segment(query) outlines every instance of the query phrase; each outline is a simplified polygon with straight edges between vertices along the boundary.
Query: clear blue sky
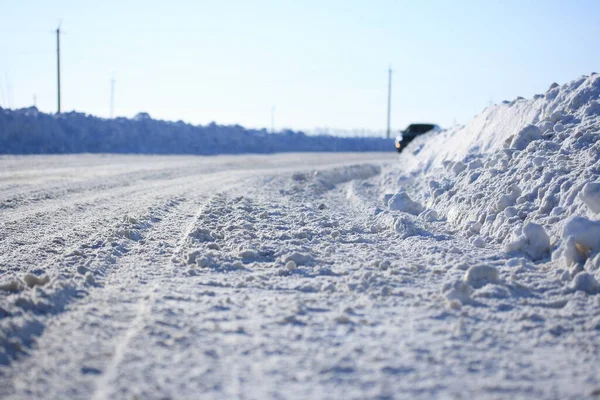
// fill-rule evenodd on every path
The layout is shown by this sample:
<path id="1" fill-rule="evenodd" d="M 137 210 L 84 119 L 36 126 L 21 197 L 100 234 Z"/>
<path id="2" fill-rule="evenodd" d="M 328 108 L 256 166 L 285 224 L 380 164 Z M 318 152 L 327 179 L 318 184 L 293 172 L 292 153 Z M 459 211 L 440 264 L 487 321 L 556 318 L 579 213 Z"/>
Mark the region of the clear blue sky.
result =
<path id="1" fill-rule="evenodd" d="M 260 1 L 205 1 L 21 0 L 3 0 L 0 15 L 0 101 L 2 106 L 22 107 L 32 105 L 34 93 L 40 110 L 54 113 L 56 106 L 55 28 L 62 19 L 63 111 L 75 110 L 101 116 L 109 116 L 111 76 L 116 77 L 115 114 L 131 117 L 142 110 L 157 118 L 204 124 L 214 121 L 225 124 L 237 123 L 250 127 L 269 127 L 272 106 L 276 106 L 275 123 L 278 128 L 308 129 L 318 127 L 386 129 L 387 67 L 393 67 L 392 127 L 398 129 L 413 121 L 432 121 L 447 127 L 455 121 L 464 123 L 490 103 L 544 92 L 553 81 L 561 83 L 600 69 L 600 0 L 418 1 Z"/>

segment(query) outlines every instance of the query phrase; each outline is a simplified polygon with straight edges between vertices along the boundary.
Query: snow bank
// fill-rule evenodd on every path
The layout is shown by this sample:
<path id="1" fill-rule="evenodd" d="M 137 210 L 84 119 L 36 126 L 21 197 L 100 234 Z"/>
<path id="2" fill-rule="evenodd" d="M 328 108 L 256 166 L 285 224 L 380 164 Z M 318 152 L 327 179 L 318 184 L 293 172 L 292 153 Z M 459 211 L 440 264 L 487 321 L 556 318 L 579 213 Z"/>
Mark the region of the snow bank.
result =
<path id="1" fill-rule="evenodd" d="M 246 129 L 238 125 L 224 126 L 213 123 L 205 126 L 198 126 L 187 124 L 181 121 L 173 122 L 155 120 L 145 113 L 141 113 L 132 119 L 121 118 L 113 119 L 104 119 L 74 112 L 55 115 L 40 113 L 36 107 L 18 110 L 7 110 L 0 108 L 0 154 L 97 153 L 188 154 L 217 154 L 262 153 L 301 151 L 390 151 L 393 147 L 389 140 L 378 138 L 347 138 L 324 135 L 316 136 L 308 136 L 303 133 L 288 130 L 275 134 L 270 134 L 263 130 Z"/>
<path id="2" fill-rule="evenodd" d="M 396 193 L 393 198 L 408 199 L 433 211 L 478 247 L 495 246 L 509 256 L 524 257 L 535 262 L 552 262 L 555 267 L 569 272 L 567 280 L 576 278 L 572 287 L 591 293 L 597 290 L 596 282 L 600 277 L 600 142 L 600 75 L 592 74 L 562 85 L 552 84 L 546 93 L 527 100 L 522 98 L 487 108 L 465 126 L 426 135 L 415 139 L 400 157 L 400 165 L 387 176 L 386 193 Z M 396 209 L 416 214 L 405 206 Z M 591 275 L 575 276 L 586 271 Z"/>

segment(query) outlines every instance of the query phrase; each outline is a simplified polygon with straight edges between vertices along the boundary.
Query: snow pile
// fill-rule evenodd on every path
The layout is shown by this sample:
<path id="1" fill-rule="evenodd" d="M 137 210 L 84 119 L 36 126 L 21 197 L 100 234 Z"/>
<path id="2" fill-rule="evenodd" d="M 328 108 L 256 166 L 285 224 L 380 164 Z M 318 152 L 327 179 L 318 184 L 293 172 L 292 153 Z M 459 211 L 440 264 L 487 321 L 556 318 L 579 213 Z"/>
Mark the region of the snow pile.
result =
<path id="1" fill-rule="evenodd" d="M 409 196 L 405 191 L 401 191 L 391 197 L 387 203 L 389 209 L 392 210 L 402 211 L 406 212 L 410 214 L 417 215 L 423 211 L 422 205 L 412 200 Z"/>
<path id="2" fill-rule="evenodd" d="M 600 124 L 600 75 L 594 73 L 563 85 L 552 84 L 546 93 L 527 100 L 521 98 L 485 109 L 466 126 L 422 136 L 411 143 L 400 158 L 400 166 L 386 176 L 387 193 L 395 193 L 387 206 L 413 215 L 432 211 L 478 247 L 498 248 L 510 257 L 523 257 L 534 262 L 552 262 L 552 272 L 564 280 L 573 282 L 571 287 L 591 293 L 597 293 L 600 276 Z M 459 293 L 468 293 L 462 288 Z"/>
<path id="3" fill-rule="evenodd" d="M 132 119 L 120 118 L 108 120 L 74 112 L 55 115 L 41 113 L 34 107 L 18 110 L 7 110 L 0 108 L 0 154 L 101 153 L 185 154 L 197 154 L 206 155 L 217 154 L 266 153 L 300 151 L 390 151 L 393 147 L 389 140 L 378 138 L 345 138 L 326 135 L 308 136 L 303 133 L 287 130 L 271 135 L 265 130 L 246 129 L 238 125 L 224 126 L 213 123 L 205 126 L 194 126 L 181 121 L 173 122 L 154 120 L 146 113 L 141 113 Z"/>

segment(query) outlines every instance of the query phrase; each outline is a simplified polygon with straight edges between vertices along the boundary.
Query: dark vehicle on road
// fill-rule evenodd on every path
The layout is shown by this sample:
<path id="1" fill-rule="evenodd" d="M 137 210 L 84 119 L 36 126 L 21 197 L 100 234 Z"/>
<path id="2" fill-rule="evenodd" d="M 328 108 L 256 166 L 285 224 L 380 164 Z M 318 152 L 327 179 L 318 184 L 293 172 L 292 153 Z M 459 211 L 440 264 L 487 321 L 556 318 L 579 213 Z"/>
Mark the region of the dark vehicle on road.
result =
<path id="1" fill-rule="evenodd" d="M 395 138 L 395 146 L 398 152 L 400 152 L 416 137 L 425 133 L 433 131 L 440 131 L 440 126 L 433 124 L 426 124 L 421 123 L 417 124 L 411 124 Z"/>

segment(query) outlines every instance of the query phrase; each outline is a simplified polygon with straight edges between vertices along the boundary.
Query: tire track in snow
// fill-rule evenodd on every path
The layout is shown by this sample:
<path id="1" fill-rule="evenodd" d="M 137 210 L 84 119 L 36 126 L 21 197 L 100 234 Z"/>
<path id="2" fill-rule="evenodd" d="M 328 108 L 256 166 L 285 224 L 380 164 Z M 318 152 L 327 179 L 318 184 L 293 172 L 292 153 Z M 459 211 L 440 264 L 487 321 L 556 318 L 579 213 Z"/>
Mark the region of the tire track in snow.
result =
<path id="1" fill-rule="evenodd" d="M 109 362 L 106 366 L 103 373 L 97 379 L 95 384 L 96 390 L 91 398 L 94 400 L 101 400 L 114 398 L 115 394 L 113 391 L 118 388 L 112 387 L 112 383 L 119 377 L 118 372 L 120 364 L 123 362 L 133 340 L 147 325 L 147 319 L 152 313 L 152 306 L 156 300 L 159 290 L 167 282 L 163 282 L 165 276 L 171 276 L 176 272 L 175 267 L 180 264 L 176 262 L 177 258 L 182 252 L 187 240 L 210 204 L 212 199 L 219 196 L 224 192 L 234 187 L 242 185 L 243 184 L 237 179 L 224 184 L 220 192 L 214 195 L 203 202 L 200 206 L 196 205 L 198 211 L 191 217 L 189 222 L 185 224 L 185 228 L 179 236 L 179 239 L 174 241 L 176 245 L 170 256 L 166 259 L 168 263 L 162 263 L 170 267 L 165 270 L 165 274 L 154 281 L 148 289 L 142 295 L 135 308 L 135 316 L 129 328 L 120 336 L 113 340 L 118 343 Z M 216 181 L 223 183 L 223 179 L 213 179 Z"/>
<path id="2" fill-rule="evenodd" d="M 119 331 L 119 326 L 127 326 L 122 333 L 112 337 L 107 342 L 96 343 L 97 349 L 90 348 L 83 337 L 71 344 L 71 350 L 85 355 L 82 360 L 83 364 L 82 371 L 92 371 L 91 378 L 100 380 L 98 393 L 99 398 L 106 398 L 106 393 L 110 386 L 106 384 L 114 378 L 118 367 L 137 332 L 145 326 L 144 322 L 150 313 L 154 294 L 163 276 L 169 275 L 170 270 L 161 268 L 168 265 L 169 254 L 160 254 L 163 248 L 148 246 L 149 242 L 162 242 L 173 241 L 173 246 L 177 241 L 172 240 L 172 229 L 182 225 L 180 221 L 188 216 L 191 210 L 198 207 L 197 200 L 189 200 L 168 209 L 166 214 L 144 234 L 144 244 L 132 249 L 112 265 L 102 285 L 91 292 L 81 304 L 70 307 L 69 312 L 59 316 L 53 325 L 55 327 L 61 325 L 60 320 L 66 320 L 66 324 L 78 322 L 72 319 L 72 314 L 88 315 L 98 308 L 114 311 L 115 315 L 92 322 L 95 323 L 108 324 L 108 331 Z M 17 379 L 17 392 L 22 393 L 27 390 L 24 381 L 35 381 L 41 375 L 50 372 L 42 370 L 32 372 L 34 376 L 26 377 L 16 375 L 13 380 Z M 54 346 L 56 332 L 45 332 L 39 341 L 40 346 L 32 355 L 46 351 L 47 339 Z M 142 293 L 135 294 L 135 289 L 144 280 L 149 280 Z M 100 360 L 106 357 L 107 349 L 111 355 L 106 364 Z M 142 253 L 145 259 L 142 264 L 135 258 Z M 131 307 L 131 297 L 139 299 Z M 65 396 L 65 391 L 55 394 L 59 397 Z M 99 327 L 92 330 L 97 336 Z M 102 370 L 100 377 L 93 376 Z M 34 360 L 26 359 L 25 364 Z M 49 351 L 58 351 L 61 349 L 52 349 Z M 78 332 L 77 328 L 70 331 Z M 84 326 L 88 331 L 90 326 Z M 93 384 L 90 393 L 95 388 Z M 109 349 L 105 348 L 109 343 Z"/>
<path id="3" fill-rule="evenodd" d="M 154 297 L 161 283 L 155 281 L 142 297 L 142 300 L 137 303 L 135 317 L 130 326 L 122 336 L 116 339 L 117 345 L 111 358 L 103 373 L 96 381 L 96 391 L 91 398 L 94 400 L 101 400 L 114 398 L 111 392 L 111 383 L 116 379 L 119 365 L 123 360 L 126 354 L 132 340 L 140 330 L 144 328 L 146 322 L 146 318 L 151 314 Z"/>
<path id="4" fill-rule="evenodd" d="M 103 373 L 98 378 L 95 383 L 96 390 L 91 398 L 94 400 L 101 400 L 114 398 L 112 383 L 118 378 L 118 369 L 128 351 L 132 341 L 138 333 L 142 331 L 146 325 L 148 316 L 152 314 L 152 306 L 157 295 L 158 291 L 162 284 L 162 280 L 154 281 L 142 295 L 135 308 L 135 316 L 129 328 L 120 336 L 114 339 L 117 344 L 110 360 L 106 366 Z M 204 202 L 186 225 L 178 240 L 174 241 L 177 245 L 168 259 L 171 263 L 164 263 L 172 267 L 166 271 L 168 275 L 172 275 L 174 266 L 173 259 L 181 252 L 186 240 L 194 228 L 208 203 Z"/>

